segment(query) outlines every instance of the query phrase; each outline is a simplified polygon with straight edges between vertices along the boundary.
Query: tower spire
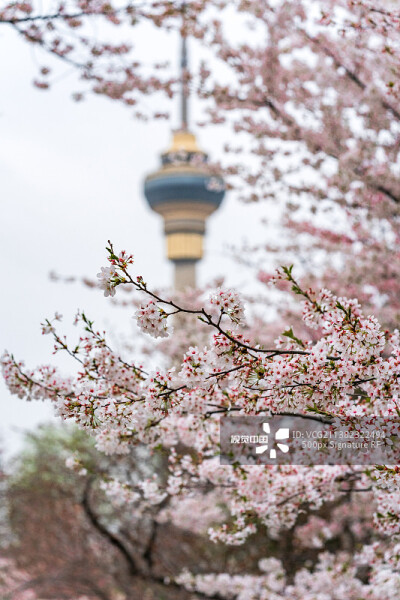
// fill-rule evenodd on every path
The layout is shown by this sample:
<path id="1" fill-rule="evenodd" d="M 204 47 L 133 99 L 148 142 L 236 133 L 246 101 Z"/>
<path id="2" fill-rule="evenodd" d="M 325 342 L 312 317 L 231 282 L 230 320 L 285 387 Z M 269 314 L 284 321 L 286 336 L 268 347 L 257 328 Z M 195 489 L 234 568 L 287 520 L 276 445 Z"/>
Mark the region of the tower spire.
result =
<path id="1" fill-rule="evenodd" d="M 188 60 L 187 37 L 185 28 L 185 24 L 186 2 L 182 2 L 182 19 L 181 42 L 181 116 L 181 129 L 185 131 L 188 130 L 188 99 L 187 78 Z"/>
<path id="2" fill-rule="evenodd" d="M 187 45 L 187 37 L 185 32 L 183 32 L 181 38 L 181 130 L 188 130 L 188 102 L 187 79 L 188 58 Z"/>

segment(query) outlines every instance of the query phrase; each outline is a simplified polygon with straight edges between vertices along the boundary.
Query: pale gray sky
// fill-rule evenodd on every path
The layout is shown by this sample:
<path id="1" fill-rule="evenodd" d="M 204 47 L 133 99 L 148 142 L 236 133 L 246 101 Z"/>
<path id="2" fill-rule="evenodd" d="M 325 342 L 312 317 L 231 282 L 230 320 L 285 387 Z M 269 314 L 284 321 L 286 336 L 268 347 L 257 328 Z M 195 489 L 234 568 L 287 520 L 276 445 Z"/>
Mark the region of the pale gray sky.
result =
<path id="1" fill-rule="evenodd" d="M 32 367 L 53 360 L 49 336 L 40 336 L 40 321 L 58 311 L 63 314 L 67 333 L 77 307 L 83 309 L 100 323 L 110 322 L 129 332 L 132 326 L 130 315 L 112 308 L 100 291 L 91 291 L 79 285 L 54 284 L 47 276 L 52 269 L 63 275 L 95 276 L 101 266 L 106 264 L 104 248 L 110 238 L 118 249 L 127 249 L 135 255 L 135 272 L 142 275 L 154 286 L 168 285 L 172 280 L 172 269 L 165 259 L 161 219 L 147 208 L 142 193 L 142 181 L 146 174 L 159 166 L 159 153 L 168 146 L 172 122 L 137 123 L 130 110 L 103 98 L 92 96 L 85 102 L 77 104 L 70 99 L 72 92 L 79 88 L 73 75 L 63 76 L 49 92 L 38 91 L 31 85 L 38 60 L 36 51 L 3 25 L 0 32 L 0 51 L 4 58 L 0 64 L 0 176 L 2 195 L 1 230 L 1 260 L 2 286 L 0 320 L 0 350 L 7 349 Z M 233 284 L 242 285 L 250 275 L 226 256 L 225 245 L 261 238 L 264 234 L 258 223 L 259 207 L 240 205 L 230 194 L 217 214 L 209 221 L 206 256 L 199 270 L 200 284 L 222 273 Z M 25 402 L 11 396 L 0 380 L 1 425 L 0 434 L 9 453 L 19 448 L 21 431 L 50 418 L 51 409 L 47 404 Z M 165 58 L 167 53 L 174 61 L 179 42 L 172 36 L 167 39 L 157 30 L 159 44 L 149 39 L 148 32 L 135 34 L 149 60 Z M 217 159 L 224 142 L 224 131 L 197 130 L 201 145 Z"/>

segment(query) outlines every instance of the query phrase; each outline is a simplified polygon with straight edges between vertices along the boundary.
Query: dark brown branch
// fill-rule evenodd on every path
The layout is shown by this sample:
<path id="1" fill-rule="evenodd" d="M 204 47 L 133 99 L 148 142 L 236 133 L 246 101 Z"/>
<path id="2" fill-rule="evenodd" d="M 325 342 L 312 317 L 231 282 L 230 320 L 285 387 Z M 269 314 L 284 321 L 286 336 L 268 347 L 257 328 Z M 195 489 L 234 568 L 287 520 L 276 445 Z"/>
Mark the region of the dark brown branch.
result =
<path id="1" fill-rule="evenodd" d="M 102 524 L 90 505 L 90 493 L 94 477 L 89 478 L 85 487 L 82 502 L 82 506 L 86 515 L 93 526 L 103 537 L 107 539 L 112 546 L 122 555 L 126 562 L 130 573 L 133 577 L 139 575 L 139 571 L 135 562 L 132 556 L 121 540 L 111 532 Z"/>
<path id="2" fill-rule="evenodd" d="M 135 282 L 126 269 L 121 269 L 127 278 L 123 283 L 129 283 L 135 286 L 136 289 L 144 292 L 158 302 L 174 308 L 176 313 L 182 312 L 183 313 L 195 315 L 201 318 L 202 321 L 214 328 L 222 335 L 234 344 L 251 352 L 269 354 L 266 358 L 271 358 L 282 355 L 301 355 L 308 356 L 312 353 L 303 350 L 273 349 L 257 348 L 243 342 L 234 337 L 227 331 L 222 328 L 217 322 L 213 321 L 212 316 L 206 312 L 204 308 L 200 310 L 184 308 L 181 307 L 171 300 L 165 300 L 150 290 L 145 285 Z M 335 361 L 341 358 L 338 356 L 328 356 L 327 359 Z M 110 241 L 108 241 L 112 254 L 113 252 L 113 247 Z"/>
<path id="3" fill-rule="evenodd" d="M 400 198 L 394 195 L 393 192 L 392 192 L 383 186 L 382 185 L 379 185 L 375 186 L 370 186 L 377 191 L 381 192 L 389 198 L 396 203 L 400 204 Z"/>
<path id="4" fill-rule="evenodd" d="M 158 524 L 156 521 L 152 521 L 151 528 L 151 532 L 147 542 L 147 544 L 143 554 L 143 559 L 146 561 L 150 574 L 154 565 L 153 554 L 155 545 L 158 531 Z"/>
<path id="5" fill-rule="evenodd" d="M 370 6 L 369 9 L 368 7 L 369 12 L 374 12 L 387 17 L 396 19 L 400 18 L 400 13 L 391 12 L 383 9 Z"/>
<path id="6" fill-rule="evenodd" d="M 58 20 L 58 19 L 65 20 L 77 19 L 86 16 L 91 16 L 96 15 L 99 13 L 82 12 L 72 14 L 68 14 L 56 13 L 48 15 L 37 15 L 33 16 L 19 17 L 7 19 L 0 18 L 0 24 L 3 23 L 5 24 L 16 25 L 24 23 L 28 23 L 37 21 L 41 21 Z"/>
<path id="7" fill-rule="evenodd" d="M 270 417 L 279 416 L 284 416 L 300 418 L 308 420 L 312 420 L 324 424 L 332 424 L 332 418 L 308 414 L 293 413 L 288 411 L 283 411 L 278 413 L 271 413 Z M 204 414 L 209 415 L 223 413 L 238 412 L 244 410 L 240 407 L 219 407 L 214 410 L 210 411 Z M 261 413 L 252 413 L 251 416 L 257 416 Z M 239 416 L 245 416 L 244 414 Z"/>
<path id="8" fill-rule="evenodd" d="M 86 484 L 82 501 L 82 506 L 90 522 L 93 526 L 103 537 L 107 539 L 114 548 L 122 555 L 128 566 L 130 575 L 138 578 L 145 582 L 162 585 L 164 587 L 188 592 L 186 588 L 169 577 L 159 576 L 154 576 L 151 572 L 146 575 L 140 572 L 131 554 L 119 538 L 112 533 L 102 524 L 90 505 L 90 491 L 95 477 L 90 477 Z M 157 524 L 154 523 L 151 535 L 149 539 L 147 547 L 143 556 L 147 561 L 151 570 L 152 560 L 152 554 L 156 540 L 157 528 Z M 203 600 L 224 600 L 219 594 L 211 596 L 203 594 L 200 592 L 194 592 L 194 595 Z"/>
<path id="9" fill-rule="evenodd" d="M 30 34 L 23 29 L 19 28 L 16 23 L 9 23 L 18 33 L 20 35 L 30 42 L 37 44 L 43 48 L 43 50 L 56 57 L 77 69 L 83 69 L 87 66 L 85 64 L 79 63 L 71 59 L 67 56 L 60 53 L 46 45 L 46 44 L 42 39 Z"/>

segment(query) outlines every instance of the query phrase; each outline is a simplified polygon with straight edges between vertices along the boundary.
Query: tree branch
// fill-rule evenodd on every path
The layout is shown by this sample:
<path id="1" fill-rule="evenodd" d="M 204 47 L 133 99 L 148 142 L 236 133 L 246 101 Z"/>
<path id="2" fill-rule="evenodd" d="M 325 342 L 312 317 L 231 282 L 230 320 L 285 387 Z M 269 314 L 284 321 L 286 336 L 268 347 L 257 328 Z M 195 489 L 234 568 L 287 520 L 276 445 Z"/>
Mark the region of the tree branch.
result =
<path id="1" fill-rule="evenodd" d="M 360 89 L 365 90 L 367 86 L 360 78 L 357 74 L 342 63 L 330 49 L 326 46 L 317 38 L 315 38 L 304 31 L 303 33 L 308 40 L 322 49 L 323 52 L 332 59 L 336 67 L 340 67 L 343 68 L 348 78 L 360 88 Z M 386 100 L 384 98 L 380 98 L 380 102 L 383 107 L 391 112 L 396 119 L 400 121 L 400 112 L 395 108 Z"/>
<path id="2" fill-rule="evenodd" d="M 135 561 L 128 550 L 120 539 L 111 532 L 102 524 L 90 505 L 90 492 L 94 478 L 90 477 L 87 482 L 84 491 L 82 502 L 82 506 L 86 515 L 93 526 L 113 547 L 117 549 L 119 553 L 123 556 L 129 569 L 129 573 L 134 576 L 139 575 L 139 571 Z"/>

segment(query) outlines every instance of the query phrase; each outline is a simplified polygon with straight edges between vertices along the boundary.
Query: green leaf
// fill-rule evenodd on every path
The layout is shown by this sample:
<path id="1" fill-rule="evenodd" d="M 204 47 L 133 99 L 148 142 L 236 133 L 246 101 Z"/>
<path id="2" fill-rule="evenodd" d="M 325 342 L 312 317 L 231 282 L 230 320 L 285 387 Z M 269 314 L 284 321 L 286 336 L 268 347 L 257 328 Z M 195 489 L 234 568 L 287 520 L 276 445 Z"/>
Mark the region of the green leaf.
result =
<path id="1" fill-rule="evenodd" d="M 291 266 L 283 266 L 281 267 L 284 273 L 287 275 L 289 279 L 293 277 L 292 276 L 293 265 L 289 265 Z"/>
<path id="2" fill-rule="evenodd" d="M 299 345 L 304 348 L 306 346 L 305 345 L 302 340 L 298 338 L 294 335 L 292 327 L 290 327 L 290 328 L 285 331 L 284 331 L 282 335 L 289 338 L 294 341 Z"/>

